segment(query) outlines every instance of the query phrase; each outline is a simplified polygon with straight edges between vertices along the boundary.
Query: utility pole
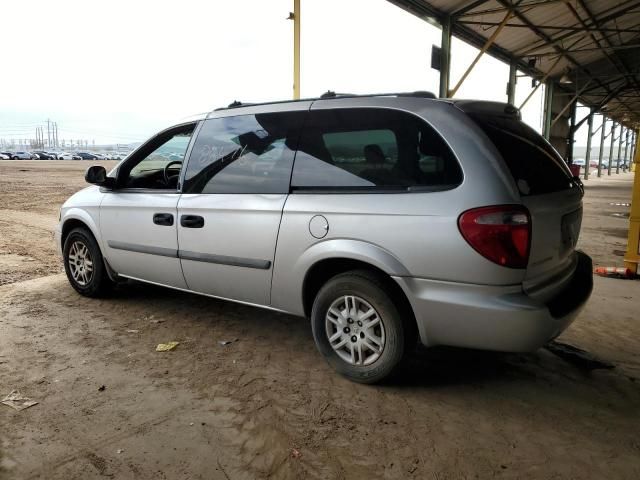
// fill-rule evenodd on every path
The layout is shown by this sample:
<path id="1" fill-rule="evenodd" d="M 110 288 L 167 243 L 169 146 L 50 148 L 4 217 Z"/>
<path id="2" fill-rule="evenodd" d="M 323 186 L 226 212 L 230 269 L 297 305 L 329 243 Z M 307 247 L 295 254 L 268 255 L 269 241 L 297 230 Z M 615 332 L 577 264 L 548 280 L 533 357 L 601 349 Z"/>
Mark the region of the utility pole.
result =
<path id="1" fill-rule="evenodd" d="M 289 19 L 294 21 L 294 53 L 293 90 L 293 99 L 300 99 L 301 86 L 300 83 L 300 61 L 301 39 L 300 41 L 301 33 L 301 23 L 300 0 L 294 0 L 294 11 L 289 15 Z"/>

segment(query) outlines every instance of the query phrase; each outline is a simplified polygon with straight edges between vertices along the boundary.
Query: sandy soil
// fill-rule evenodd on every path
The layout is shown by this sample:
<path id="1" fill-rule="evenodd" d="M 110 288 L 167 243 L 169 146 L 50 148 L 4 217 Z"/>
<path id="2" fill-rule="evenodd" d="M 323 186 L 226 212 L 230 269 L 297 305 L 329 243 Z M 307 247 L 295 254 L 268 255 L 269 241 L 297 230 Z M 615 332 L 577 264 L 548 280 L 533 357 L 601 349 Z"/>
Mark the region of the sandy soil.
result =
<path id="1" fill-rule="evenodd" d="M 0 282 L 0 362 L 0 397 L 15 389 L 41 403 L 20 413 L 0 404 L 0 479 L 166 478 L 215 479 L 291 478 L 425 478 L 439 480 L 458 478 L 589 478 L 640 479 L 640 330 L 637 303 L 640 298 L 640 282 L 596 278 L 596 289 L 584 312 L 561 339 L 615 364 L 615 369 L 587 371 L 544 350 L 524 356 L 448 349 L 420 350 L 408 362 L 399 378 L 387 385 L 370 387 L 351 383 L 334 374 L 315 350 L 308 323 L 302 319 L 134 283 L 103 300 L 81 298 L 69 286 L 54 255 L 50 230 L 56 222 L 58 206 L 69 193 L 83 186 L 82 175 L 86 162 L 0 162 Z M 588 182 L 581 246 L 600 264 L 621 264 L 626 219 L 611 214 L 628 212 L 628 207 L 609 204 L 629 202 L 632 176 L 628 174 Z M 181 341 L 176 351 L 155 353 L 158 342 Z M 224 347 L 218 342 L 235 340 Z"/>

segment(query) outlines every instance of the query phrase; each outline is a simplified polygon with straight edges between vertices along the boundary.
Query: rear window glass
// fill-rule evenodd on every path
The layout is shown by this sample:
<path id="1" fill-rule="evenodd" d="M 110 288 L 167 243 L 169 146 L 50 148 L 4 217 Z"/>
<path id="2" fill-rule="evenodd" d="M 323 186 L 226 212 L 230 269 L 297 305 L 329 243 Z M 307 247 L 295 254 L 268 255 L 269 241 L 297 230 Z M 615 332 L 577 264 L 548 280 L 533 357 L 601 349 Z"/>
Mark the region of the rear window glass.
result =
<path id="1" fill-rule="evenodd" d="M 550 193 L 572 188 L 572 176 L 566 164 L 554 148 L 540 135 L 521 121 L 506 118 L 472 115 L 472 117 L 494 144 L 502 156 L 517 185 L 521 195 L 536 195 Z"/>

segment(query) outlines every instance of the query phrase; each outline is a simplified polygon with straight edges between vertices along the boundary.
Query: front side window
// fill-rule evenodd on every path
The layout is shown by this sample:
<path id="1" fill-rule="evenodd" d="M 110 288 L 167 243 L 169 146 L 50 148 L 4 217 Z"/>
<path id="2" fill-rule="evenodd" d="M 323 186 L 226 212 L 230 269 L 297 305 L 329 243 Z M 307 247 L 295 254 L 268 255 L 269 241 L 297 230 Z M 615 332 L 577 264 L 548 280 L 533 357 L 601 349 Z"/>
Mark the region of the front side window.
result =
<path id="1" fill-rule="evenodd" d="M 306 112 L 281 112 L 208 119 L 201 128 L 191 153 L 186 171 L 183 192 L 188 193 L 220 194 L 229 193 L 288 193 L 293 159 L 299 132 Z"/>
<path id="2" fill-rule="evenodd" d="M 119 170 L 118 181 L 123 188 L 163 189 L 176 190 L 182 165 L 195 125 L 190 123 L 160 135 L 151 140 L 138 151 L 135 156 L 128 159 Z"/>
<path id="3" fill-rule="evenodd" d="M 312 111 L 300 140 L 292 178 L 292 186 L 296 188 L 423 190 L 453 188 L 462 182 L 462 172 L 452 152 L 439 135 L 421 119 L 408 113 L 389 109 L 337 109 Z"/>

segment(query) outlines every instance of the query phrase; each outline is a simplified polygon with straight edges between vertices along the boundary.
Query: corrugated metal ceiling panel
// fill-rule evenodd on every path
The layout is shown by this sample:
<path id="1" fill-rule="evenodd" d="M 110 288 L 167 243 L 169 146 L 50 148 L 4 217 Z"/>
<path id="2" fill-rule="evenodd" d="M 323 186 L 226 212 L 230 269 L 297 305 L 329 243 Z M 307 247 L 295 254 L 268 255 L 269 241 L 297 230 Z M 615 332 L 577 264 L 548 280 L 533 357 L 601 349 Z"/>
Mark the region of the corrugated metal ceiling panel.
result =
<path id="1" fill-rule="evenodd" d="M 611 115 L 627 124 L 634 123 L 640 124 L 640 49 L 640 1 L 636 0 L 498 0 L 477 1 L 471 0 L 389 0 L 394 3 L 420 16 L 434 16 L 441 20 L 446 15 L 452 15 L 455 31 L 466 39 L 470 39 L 479 47 L 489 38 L 511 8 L 513 14 L 491 48 L 492 53 L 520 61 L 521 66 L 532 58 L 536 58 L 535 71 L 540 76 L 550 71 L 552 78 L 558 79 L 567 73 L 575 83 L 570 89 L 578 92 L 587 81 L 591 82 L 580 100 L 597 108 L 605 96 L 618 92 L 608 106 L 619 107 L 619 112 Z"/>

